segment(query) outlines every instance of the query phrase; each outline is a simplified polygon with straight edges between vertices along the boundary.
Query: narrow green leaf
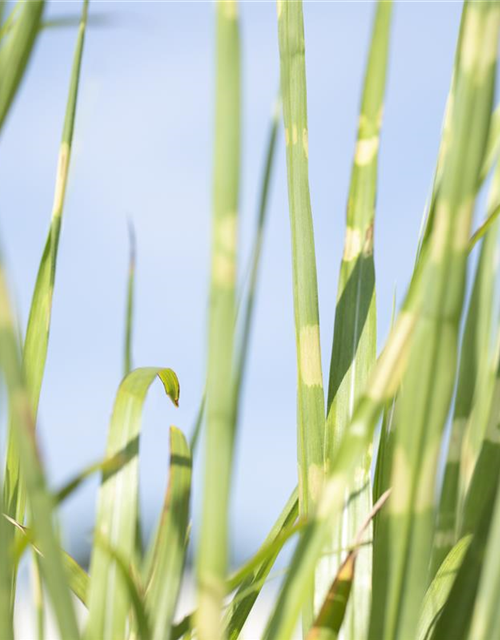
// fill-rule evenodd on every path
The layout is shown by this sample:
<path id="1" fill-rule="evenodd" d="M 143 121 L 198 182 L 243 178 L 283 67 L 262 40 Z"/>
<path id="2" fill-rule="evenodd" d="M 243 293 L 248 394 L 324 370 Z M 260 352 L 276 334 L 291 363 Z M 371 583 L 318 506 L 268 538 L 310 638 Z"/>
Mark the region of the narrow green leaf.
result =
<path id="1" fill-rule="evenodd" d="M 116 399 L 108 434 L 107 457 L 123 454 L 131 459 L 117 471 L 104 473 L 99 494 L 95 533 L 96 539 L 102 539 L 123 558 L 129 558 L 133 555 L 137 517 L 138 469 L 138 454 L 143 404 L 148 390 L 157 376 L 161 379 L 167 394 L 174 404 L 178 405 L 179 389 L 176 375 L 172 370 L 151 367 L 134 370 L 122 381 Z M 94 544 L 91 560 L 91 588 L 89 596 L 89 618 L 85 636 L 90 640 L 104 640 L 123 637 L 130 603 L 129 589 L 115 563 L 103 547 Z"/>
<path id="2" fill-rule="evenodd" d="M 183 434 L 178 428 L 170 427 L 170 466 L 168 487 L 159 525 L 152 547 L 151 575 L 147 585 L 146 603 L 152 623 L 152 640 L 166 640 L 170 638 L 173 618 L 181 584 L 182 573 L 184 565 L 188 527 L 191 484 L 191 471 L 192 461 L 189 447 Z"/>
<path id="3" fill-rule="evenodd" d="M 136 242 L 135 231 L 132 223 L 130 221 L 129 226 L 129 263 L 127 287 L 126 318 L 125 338 L 124 349 L 124 375 L 127 375 L 132 369 L 132 345 L 134 298 L 136 259 Z"/>
<path id="4" fill-rule="evenodd" d="M 58 624 L 61 637 L 73 640 L 79 637 L 74 611 L 66 581 L 66 577 L 58 541 L 53 525 L 54 502 L 46 486 L 46 482 L 39 459 L 35 440 L 33 415 L 29 395 L 26 388 L 19 346 L 14 327 L 16 326 L 11 309 L 3 266 L 0 260 L 0 367 L 4 374 L 8 392 L 10 412 L 11 416 L 10 425 L 13 441 L 19 454 L 20 467 L 22 471 L 29 497 L 29 503 L 34 525 L 34 531 L 42 552 L 46 560 L 43 569 L 44 580 Z M 7 530 L 0 527 L 3 536 Z M 12 583 L 6 593 L 11 593 Z"/>
<path id="5" fill-rule="evenodd" d="M 351 418 L 355 403 L 365 386 L 376 359 L 376 311 L 374 249 L 375 200 L 377 187 L 378 155 L 387 69 L 392 7 L 392 2 L 383 1 L 377 4 L 366 72 L 348 200 L 344 252 L 340 272 L 331 360 L 325 440 L 325 464 L 328 471 Z M 371 450 L 368 450 L 364 460 L 360 461 L 348 499 L 344 516 L 335 526 L 331 549 L 341 549 L 342 531 L 346 531 L 349 540 L 353 538 L 371 509 L 372 486 L 370 476 Z M 366 546 L 359 553 L 349 609 L 344 630 L 346 638 L 354 640 L 365 637 L 368 625 L 371 597 L 372 548 Z M 339 567 L 340 557 L 332 553 L 321 564 L 317 574 L 318 591 L 321 597 L 331 581 L 333 564 Z"/>
<path id="6" fill-rule="evenodd" d="M 210 640 L 221 637 L 221 616 L 229 551 L 228 528 L 228 511 L 235 428 L 234 389 L 233 385 L 234 331 L 236 316 L 236 300 L 237 242 L 240 159 L 240 56 L 238 6 L 236 0 L 217 2 L 216 108 L 211 281 L 210 294 L 207 387 L 207 430 L 205 442 L 204 492 L 201 530 L 197 561 L 198 599 L 199 606 L 197 624 L 200 640 Z"/>

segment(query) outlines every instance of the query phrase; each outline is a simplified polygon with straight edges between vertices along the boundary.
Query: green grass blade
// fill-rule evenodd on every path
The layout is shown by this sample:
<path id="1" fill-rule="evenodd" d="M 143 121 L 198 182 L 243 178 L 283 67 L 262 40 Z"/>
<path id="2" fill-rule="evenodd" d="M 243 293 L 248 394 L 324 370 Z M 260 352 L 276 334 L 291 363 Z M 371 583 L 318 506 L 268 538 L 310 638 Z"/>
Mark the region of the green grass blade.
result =
<path id="1" fill-rule="evenodd" d="M 207 384 L 207 427 L 205 455 L 203 513 L 197 564 L 198 590 L 198 629 L 200 640 L 212 640 L 221 636 L 221 612 L 228 558 L 228 512 L 235 425 L 233 385 L 234 331 L 236 315 L 236 285 L 240 147 L 240 71 L 238 6 L 235 0 L 217 2 L 217 69 L 212 253 Z"/>
<path id="2" fill-rule="evenodd" d="M 45 4 L 43 0 L 33 0 L 29 2 L 18 2 L 19 10 L 16 9 L 15 21 L 5 36 L 6 40 L 2 45 L 0 53 L 0 130 L 2 127 L 21 82 L 35 42 L 39 29 Z"/>
<path id="3" fill-rule="evenodd" d="M 321 359 L 317 280 L 313 224 L 309 190 L 308 165 L 308 134 L 305 61 L 305 43 L 302 2 L 284 2 L 277 0 L 281 87 L 285 133 L 290 221 L 292 246 L 293 285 L 297 365 L 297 391 L 299 506 L 301 517 L 310 514 L 316 505 L 324 479 L 324 450 L 325 416 L 323 382 Z M 303 627 L 308 629 L 313 619 L 314 582 L 311 580 L 309 601 L 303 613 Z"/>
<path id="4" fill-rule="evenodd" d="M 124 376 L 129 374 L 132 369 L 132 349 L 133 327 L 134 296 L 135 282 L 136 258 L 136 240 L 135 231 L 132 223 L 129 223 L 129 265 L 127 285 L 126 320 L 124 350 Z"/>
<path id="5" fill-rule="evenodd" d="M 450 550 L 437 571 L 426 593 L 423 603 L 419 621 L 417 636 L 417 640 L 428 640 L 431 636 L 436 622 L 446 602 L 463 560 L 472 540 L 472 535 L 468 535 L 460 539 Z"/>
<path id="6" fill-rule="evenodd" d="M 165 501 L 152 554 L 152 574 L 147 586 L 146 603 L 152 623 L 152 640 L 169 640 L 173 618 L 180 588 L 185 556 L 189 517 L 189 510 L 191 486 L 191 471 L 192 461 L 189 447 L 183 434 L 178 428 L 170 427 L 170 461 L 169 482 Z"/>
<path id="7" fill-rule="evenodd" d="M 34 437 L 34 424 L 29 395 L 26 388 L 19 346 L 17 340 L 3 267 L 0 260 L 0 367 L 3 371 L 8 391 L 12 434 L 19 456 L 21 467 L 25 480 L 35 532 L 42 552 L 46 560 L 44 564 L 44 582 L 50 597 L 61 635 L 69 640 L 77 639 L 79 635 L 72 603 L 66 581 L 66 577 L 58 541 L 53 526 L 54 502 L 47 489 L 44 475 L 39 460 Z"/>
<path id="8" fill-rule="evenodd" d="M 267 578 L 278 555 L 279 548 L 268 557 L 262 560 L 256 568 L 243 580 L 227 610 L 224 618 L 228 640 L 236 640 L 239 636 L 248 616 L 260 593 L 260 587 L 250 592 L 246 596 L 239 599 L 245 591 L 249 590 L 254 586 L 261 583 Z M 261 548 L 268 550 L 285 534 L 294 526 L 298 516 L 298 490 L 296 489 L 292 494 L 280 515 L 267 536 Z"/>
<path id="9" fill-rule="evenodd" d="M 41 387 L 47 354 L 57 254 L 72 141 L 85 32 L 88 9 L 88 0 L 84 0 L 82 14 L 74 58 L 58 165 L 51 225 L 39 269 L 30 310 L 24 348 L 24 366 L 28 390 L 35 420 L 37 415 Z M 22 480 L 19 476 L 19 462 L 13 439 L 9 437 L 7 455 L 7 463 L 5 485 L 5 510 L 19 522 L 23 522 L 25 505 L 25 494 Z M 41 4 L 34 2 L 25 6 Z"/>
<path id="10" fill-rule="evenodd" d="M 469 636 L 469 640 L 496 638 L 500 636 L 500 609 L 498 605 L 498 595 L 500 587 L 500 563 L 498 555 L 498 541 L 500 537 L 500 492 L 498 492 L 495 500 L 490 533 L 486 547 L 479 586 L 475 604 Z"/>
<path id="11" fill-rule="evenodd" d="M 391 490 L 387 489 L 380 497 L 362 524 L 354 539 L 352 547 L 341 564 L 324 600 L 314 623 L 307 636 L 307 640 L 336 640 L 339 636 L 350 600 L 356 573 L 355 569 L 357 559 L 363 547 L 367 545 L 364 539 L 370 529 L 371 522 L 390 496 Z"/>
<path id="12" fill-rule="evenodd" d="M 356 146 L 348 200 L 345 243 L 340 275 L 331 361 L 328 400 L 328 414 L 325 437 L 325 465 L 328 469 L 351 418 L 355 402 L 365 386 L 376 359 L 376 317 L 375 272 L 373 249 L 379 142 L 385 89 L 392 7 L 392 2 L 379 2 L 376 9 L 363 93 Z M 333 539 L 333 548 L 341 548 L 343 529 L 347 534 L 348 539 L 352 539 L 371 509 L 372 492 L 370 474 L 371 450 L 360 463 L 348 500 L 344 518 L 338 521 Z M 370 582 L 372 559 L 371 547 L 366 546 L 358 555 L 350 605 L 344 630 L 347 638 L 363 638 L 367 633 L 371 596 Z M 326 586 L 323 574 L 327 569 L 327 581 L 331 582 L 331 562 L 336 560 L 337 567 L 341 559 L 333 555 L 318 572 L 317 585 Z"/>
<path id="13" fill-rule="evenodd" d="M 142 413 L 142 408 L 148 389 L 157 377 L 161 379 L 167 394 L 174 404 L 178 405 L 179 383 L 173 370 L 151 367 L 134 370 L 123 380 L 117 394 L 109 431 L 106 456 L 110 458 L 118 454 L 124 454 L 131 459 L 119 470 L 104 474 L 99 494 L 95 533 L 96 539 L 102 539 L 123 558 L 131 558 L 134 550 L 137 515 L 138 469 L 138 455 Z M 89 596 L 89 618 L 86 633 L 87 640 L 104 640 L 123 637 L 130 604 L 128 588 L 114 561 L 101 546 L 95 544 L 91 559 L 91 588 Z"/>
<path id="14" fill-rule="evenodd" d="M 430 239 L 430 258 L 425 269 L 424 279 L 426 292 L 421 317 L 416 328 L 408 368 L 396 408 L 395 444 L 393 466 L 394 492 L 388 510 L 391 550 L 388 597 L 383 638 L 391 640 L 413 637 L 416 631 L 420 604 L 427 588 L 428 570 L 433 537 L 435 480 L 441 440 L 454 386 L 459 326 L 465 290 L 465 281 L 471 222 L 481 167 L 483 163 L 491 114 L 500 12 L 493 3 L 465 3 L 463 33 L 459 49 L 454 105 L 451 116 L 450 139 L 443 162 L 441 182 L 437 197 L 435 218 Z"/>
<path id="15" fill-rule="evenodd" d="M 65 568 L 68 585 L 71 590 L 82 603 L 87 607 L 87 599 L 89 587 L 89 576 L 73 557 L 64 551 L 61 551 Z M 15 555 L 18 561 L 27 545 L 31 545 L 38 557 L 43 559 L 42 553 L 36 541 L 32 530 L 22 525 L 10 517 L 5 515 L 2 521 L 6 521 L 15 527 L 22 535 L 23 542 L 16 546 Z"/>
<path id="16" fill-rule="evenodd" d="M 490 363 L 491 324 L 493 301 L 491 293 L 493 289 L 495 276 L 495 257 L 498 234 L 498 225 L 494 224 L 483 240 L 475 276 L 462 340 L 458 381 L 454 409 L 452 427 L 443 483 L 438 511 L 432 561 L 431 574 L 435 573 L 454 544 L 457 540 L 460 497 L 460 488 L 467 485 L 478 454 L 473 441 L 482 439 L 486 417 L 482 408 L 488 406 Z M 491 211 L 498 207 L 500 198 L 500 165 L 497 165 L 490 193 L 488 210 Z"/>

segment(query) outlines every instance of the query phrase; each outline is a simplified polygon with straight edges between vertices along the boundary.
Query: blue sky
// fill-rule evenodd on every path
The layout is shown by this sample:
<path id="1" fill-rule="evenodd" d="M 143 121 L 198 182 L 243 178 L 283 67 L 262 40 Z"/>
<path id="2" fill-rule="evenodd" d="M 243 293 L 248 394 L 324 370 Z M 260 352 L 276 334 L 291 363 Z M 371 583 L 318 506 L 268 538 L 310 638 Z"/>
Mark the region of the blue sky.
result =
<path id="1" fill-rule="evenodd" d="M 138 259 L 134 364 L 171 366 L 179 374 L 182 390 L 180 409 L 174 410 L 158 385 L 151 391 L 145 411 L 141 459 L 141 487 L 144 515 L 150 525 L 163 500 L 168 462 L 168 425 L 190 431 L 203 387 L 210 232 L 214 80 L 214 8 L 210 2 L 107 2 L 91 1 L 91 16 L 105 16 L 108 20 L 90 27 L 87 36 L 72 161 L 58 267 L 49 355 L 40 409 L 41 446 L 52 484 L 58 486 L 84 465 L 103 456 L 109 417 L 121 375 L 127 258 L 127 217 L 134 220 L 138 244 Z M 387 96 L 380 159 L 375 248 L 380 347 L 387 333 L 395 285 L 400 299 L 411 271 L 421 217 L 430 186 L 450 77 L 461 6 L 453 2 L 401 2 L 395 8 Z M 252 347 L 239 434 L 232 502 L 233 553 L 239 558 L 258 545 L 296 483 L 295 364 L 290 251 L 284 144 L 279 140 Z M 308 94 L 310 181 L 316 241 L 324 371 L 328 371 L 338 273 L 343 240 L 345 208 L 365 59 L 374 5 L 369 2 L 308 2 L 304 3 Z M 56 165 L 76 28 L 46 30 L 39 39 L 33 61 L 0 140 L 0 231 L 23 326 L 50 217 Z M 241 248 L 244 264 L 256 209 L 259 180 L 270 113 L 279 80 L 276 14 L 274 2 L 247 2 L 241 4 L 243 103 L 243 144 L 241 210 Z M 67 546 L 75 553 L 90 540 L 97 479 L 87 483 L 62 509 Z M 80 13 L 78 2 L 49 2 L 49 17 Z M 200 494 L 201 474 L 196 474 L 196 496 Z M 195 499 L 195 522 L 199 516 L 199 498 Z"/>

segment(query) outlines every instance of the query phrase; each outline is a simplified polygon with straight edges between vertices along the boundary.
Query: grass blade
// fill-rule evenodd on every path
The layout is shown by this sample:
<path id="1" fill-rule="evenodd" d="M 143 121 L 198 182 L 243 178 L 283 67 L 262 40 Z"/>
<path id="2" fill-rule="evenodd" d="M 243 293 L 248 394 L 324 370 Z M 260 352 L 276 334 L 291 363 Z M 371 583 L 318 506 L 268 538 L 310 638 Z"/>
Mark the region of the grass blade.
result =
<path id="1" fill-rule="evenodd" d="M 147 585 L 146 603 L 152 623 L 152 640 L 169 640 L 173 618 L 180 588 L 185 556 L 188 528 L 191 485 L 191 474 L 192 458 L 186 439 L 179 429 L 171 426 L 170 435 L 170 460 L 169 483 L 160 522 L 152 551 L 152 573 Z"/>
<path id="2" fill-rule="evenodd" d="M 2 127 L 21 82 L 28 62 L 40 27 L 44 6 L 44 0 L 33 0 L 29 2 L 18 2 L 13 10 L 20 15 L 15 15 L 15 21 L 9 29 L 9 33 L 5 34 L 7 41 L 2 43 L 0 54 L 0 130 Z"/>
<path id="3" fill-rule="evenodd" d="M 288 184 L 288 193 L 292 246 L 293 286 L 297 364 L 297 390 L 299 497 L 299 508 L 301 516 L 305 517 L 312 512 L 318 500 L 324 477 L 324 447 L 325 417 L 323 383 L 321 360 L 317 280 L 313 224 L 310 200 L 308 170 L 308 137 L 304 32 L 302 2 L 284 2 L 277 0 L 281 87 L 285 132 Z M 313 604 L 314 584 L 311 580 L 309 604 L 303 614 L 304 629 L 309 627 L 313 619 Z"/>
<path id="4" fill-rule="evenodd" d="M 133 326 L 134 297 L 135 281 L 136 257 L 136 240 L 135 231 L 132 223 L 130 221 L 129 226 L 129 266 L 127 286 L 126 321 L 124 352 L 124 376 L 128 375 L 132 369 L 132 348 Z"/>
<path id="5" fill-rule="evenodd" d="M 235 413 L 233 387 L 234 329 L 236 317 L 236 305 L 235 288 L 236 282 L 240 144 L 240 72 L 238 6 L 235 0 L 217 2 L 217 76 L 212 256 L 209 320 L 209 339 L 207 385 L 207 427 L 205 456 L 203 514 L 197 562 L 198 592 L 198 629 L 200 640 L 210 640 L 221 636 L 221 614 L 228 557 L 228 509 L 235 426 Z"/>
<path id="6" fill-rule="evenodd" d="M 12 437 L 18 451 L 21 468 L 29 496 L 29 502 L 36 535 L 42 552 L 47 561 L 44 567 L 44 582 L 50 597 L 61 635 L 69 640 L 77 639 L 79 635 L 72 603 L 66 583 L 66 576 L 57 537 L 54 531 L 52 519 L 54 510 L 53 500 L 47 489 L 45 479 L 38 456 L 34 435 L 34 423 L 30 400 L 25 383 L 19 347 L 14 329 L 16 325 L 13 319 L 3 267 L 0 260 L 0 367 L 3 371 L 8 391 L 10 412 L 12 417 L 10 422 Z"/>
<path id="7" fill-rule="evenodd" d="M 325 465 L 328 470 L 351 418 L 356 399 L 365 386 L 376 359 L 376 320 L 375 275 L 373 248 L 378 161 L 378 153 L 387 67 L 392 6 L 392 2 L 379 2 L 376 11 L 363 93 L 355 154 L 348 200 L 345 243 L 340 275 L 330 370 L 328 409 L 325 438 Z M 344 530 L 348 539 L 353 539 L 372 506 L 371 498 L 372 494 L 370 475 L 371 453 L 370 449 L 357 470 L 343 519 L 337 523 L 332 548 L 341 549 Z M 371 547 L 367 546 L 358 552 L 357 567 L 345 629 L 346 637 L 355 640 L 366 636 L 371 598 L 370 580 L 372 560 Z M 340 558 L 333 555 L 324 563 L 329 583 L 331 580 L 331 560 L 339 566 Z M 319 583 L 324 583 L 322 567 L 318 572 Z"/>
<path id="8" fill-rule="evenodd" d="M 426 590 L 433 533 L 435 480 L 441 439 L 453 391 L 457 354 L 458 332 L 465 290 L 465 281 L 471 222 L 479 177 L 484 157 L 491 113 L 500 12 L 494 4 L 466 2 L 464 10 L 464 23 L 458 58 L 455 98 L 451 116 L 450 139 L 444 158 L 430 242 L 430 256 L 424 275 L 426 294 L 421 317 L 417 325 L 408 367 L 396 408 L 395 442 L 393 468 L 394 491 L 388 512 L 391 547 L 388 597 L 383 638 L 391 640 L 413 637 L 418 623 L 419 607 Z"/>
<path id="9" fill-rule="evenodd" d="M 160 378 L 170 399 L 177 406 L 179 397 L 179 383 L 173 370 L 151 367 L 134 370 L 123 380 L 117 394 L 108 436 L 107 457 L 124 454 L 131 459 L 119 470 L 104 474 L 99 494 L 95 532 L 96 540 L 103 540 L 123 558 L 130 558 L 134 552 L 137 515 L 138 468 L 138 456 L 142 409 L 148 389 L 156 378 Z M 123 637 L 130 604 L 128 587 L 124 582 L 116 564 L 102 546 L 94 545 L 91 561 L 91 588 L 89 596 L 89 618 L 85 636 L 90 640 L 104 640 Z"/>

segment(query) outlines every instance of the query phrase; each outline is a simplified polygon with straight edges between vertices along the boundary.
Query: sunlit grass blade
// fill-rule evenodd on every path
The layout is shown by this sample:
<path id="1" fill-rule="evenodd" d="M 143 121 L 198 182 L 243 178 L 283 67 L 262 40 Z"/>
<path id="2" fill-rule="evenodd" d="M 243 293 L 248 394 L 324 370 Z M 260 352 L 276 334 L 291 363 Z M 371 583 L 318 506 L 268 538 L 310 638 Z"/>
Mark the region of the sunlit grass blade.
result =
<path id="1" fill-rule="evenodd" d="M 428 640 L 431 636 L 436 622 L 445 604 L 450 592 L 459 569 L 472 540 L 472 535 L 468 535 L 460 539 L 452 548 L 447 555 L 438 569 L 426 593 L 423 603 L 419 621 L 417 636 L 417 640 Z"/>
<path id="2" fill-rule="evenodd" d="M 366 541 L 367 530 L 369 530 L 371 522 L 390 496 L 391 490 L 387 489 L 379 498 L 361 526 L 352 544 L 351 549 L 341 564 L 334 580 L 328 591 L 314 623 L 307 636 L 307 640 L 336 640 L 339 636 L 350 600 L 356 572 L 356 562 L 360 552 L 366 544 L 371 544 L 370 540 Z M 364 613 L 361 610 L 360 615 Z"/>
<path id="3" fill-rule="evenodd" d="M 2 128 L 23 76 L 34 45 L 41 21 L 45 2 L 41 0 L 33 0 L 29 2 L 19 1 L 14 9 L 14 20 L 9 30 L 3 37 L 5 39 L 0 50 L 0 129 Z"/>
<path id="4" fill-rule="evenodd" d="M 325 465 L 328 471 L 352 415 L 356 400 L 366 383 L 376 358 L 376 304 L 373 247 L 379 145 L 388 57 L 392 2 L 378 2 L 374 19 L 372 39 L 368 58 L 348 200 L 344 252 L 340 272 L 331 360 L 325 440 Z M 332 548 L 341 548 L 343 535 L 352 540 L 371 508 L 372 492 L 370 474 L 371 450 L 367 450 L 366 458 L 360 462 L 347 502 L 344 518 L 337 523 Z M 371 596 L 370 592 L 372 557 L 372 549 L 367 546 L 360 551 L 344 630 L 347 638 L 360 639 L 367 634 Z M 321 569 L 318 574 L 319 583 L 324 582 Z"/>
<path id="5" fill-rule="evenodd" d="M 288 194 L 292 247 L 293 286 L 297 365 L 297 391 L 299 506 L 301 516 L 306 516 L 313 511 L 318 499 L 324 479 L 324 449 L 325 413 L 321 356 L 316 265 L 313 224 L 309 190 L 308 163 L 308 135 L 304 29 L 302 7 L 302 2 L 284 2 L 277 0 L 281 87 L 285 133 L 288 185 Z M 311 579 L 309 601 L 303 613 L 303 626 L 308 629 L 313 619 L 314 583 Z"/>
<path id="6" fill-rule="evenodd" d="M 243 580 L 227 610 L 224 618 L 228 640 L 236 640 L 239 636 L 248 616 L 260 593 L 260 589 L 256 589 L 240 600 L 238 599 L 243 593 L 267 578 L 278 555 L 278 548 L 271 556 L 265 559 Z M 296 489 L 291 496 L 277 520 L 270 531 L 263 544 L 261 549 L 269 549 L 272 544 L 289 531 L 296 521 L 298 516 L 298 490 Z"/>
<path id="7" fill-rule="evenodd" d="M 387 640 L 412 638 L 416 632 L 420 603 L 428 586 L 430 557 L 433 537 L 435 483 L 441 440 L 453 392 L 458 346 L 458 332 L 465 291 L 465 281 L 471 224 L 479 177 L 484 157 L 491 114 L 500 12 L 492 3 L 465 2 L 463 32 L 459 49 L 454 102 L 451 117 L 449 145 L 445 153 L 430 240 L 430 256 L 424 272 L 425 295 L 421 315 L 416 328 L 409 363 L 395 410 L 395 441 L 392 474 L 394 491 L 388 510 L 391 548 L 387 605 L 383 635 Z"/>
<path id="8" fill-rule="evenodd" d="M 34 435 L 34 422 L 29 395 L 26 388 L 19 345 L 16 336 L 15 323 L 11 309 L 3 266 L 0 260 L 0 367 L 3 372 L 7 387 L 11 417 L 10 424 L 12 436 L 18 452 L 22 471 L 29 497 L 29 503 L 35 534 L 46 561 L 43 571 L 44 582 L 51 600 L 61 636 L 70 640 L 77 639 L 79 635 L 72 603 L 66 581 L 66 577 L 58 541 L 53 526 L 54 502 L 47 489 L 45 479 L 38 456 Z"/>
<path id="9" fill-rule="evenodd" d="M 148 389 L 158 376 L 161 380 L 167 394 L 176 406 L 179 398 L 179 383 L 173 370 L 151 367 L 134 370 L 123 380 L 118 391 L 108 433 L 107 457 L 122 453 L 131 458 L 120 470 L 104 473 L 99 494 L 95 533 L 96 539 L 102 539 L 123 558 L 131 559 L 134 549 L 137 518 L 138 456 L 142 414 L 142 408 Z M 91 588 L 89 596 L 89 615 L 86 637 L 90 640 L 105 640 L 123 637 L 130 604 L 129 591 L 116 564 L 105 550 L 100 545 L 94 545 L 91 560 Z"/>
<path id="10" fill-rule="evenodd" d="M 198 631 L 200 640 L 210 640 L 221 636 L 221 617 L 228 558 L 228 512 L 235 426 L 233 386 L 234 330 L 236 315 L 236 299 L 237 243 L 240 159 L 240 58 L 238 6 L 235 0 L 217 2 L 217 49 L 214 188 L 213 200 L 212 255 L 209 317 L 207 388 L 207 414 L 202 522 L 197 561 L 198 595 Z"/>
<path id="11" fill-rule="evenodd" d="M 151 619 L 153 640 L 169 640 L 172 623 L 179 592 L 184 564 L 188 530 L 191 483 L 191 471 L 192 461 L 189 447 L 183 434 L 178 428 L 170 427 L 170 467 L 168 488 L 157 533 L 153 542 L 150 568 L 151 574 L 146 586 L 146 604 Z"/>
<path id="12" fill-rule="evenodd" d="M 141 640 L 150 640 L 151 637 L 150 626 L 141 588 L 136 582 L 137 578 L 134 574 L 129 563 L 123 555 L 104 538 L 98 537 L 95 544 L 106 552 L 116 566 L 119 574 L 122 580 L 128 595 L 132 610 L 135 616 L 135 621 L 137 626 L 138 636 Z M 113 636 L 117 638 L 123 636 Z"/>
<path id="13" fill-rule="evenodd" d="M 436 530 L 434 541 L 431 574 L 435 573 L 458 538 L 458 524 L 460 501 L 460 490 L 467 486 L 478 454 L 476 450 L 483 436 L 490 398 L 491 386 L 488 380 L 491 368 L 490 357 L 491 331 L 493 300 L 491 293 L 493 289 L 496 269 L 495 256 L 498 237 L 498 224 L 493 224 L 483 240 L 471 294 L 460 352 L 460 362 L 451 433 L 437 517 Z M 488 212 L 492 211 L 500 205 L 500 165 L 497 165 L 489 197 Z"/>
<path id="14" fill-rule="evenodd" d="M 88 0 L 84 0 L 81 19 L 74 58 L 58 165 L 51 225 L 40 265 L 30 310 L 23 352 L 23 357 L 26 381 L 35 421 L 37 416 L 40 393 L 47 354 L 57 254 L 73 134 L 88 7 Z M 25 493 L 22 479 L 19 475 L 19 462 L 13 438 L 9 436 L 7 454 L 5 488 L 5 510 L 19 522 L 23 522 L 25 505 Z M 26 7 L 41 3 L 26 3 Z"/>

